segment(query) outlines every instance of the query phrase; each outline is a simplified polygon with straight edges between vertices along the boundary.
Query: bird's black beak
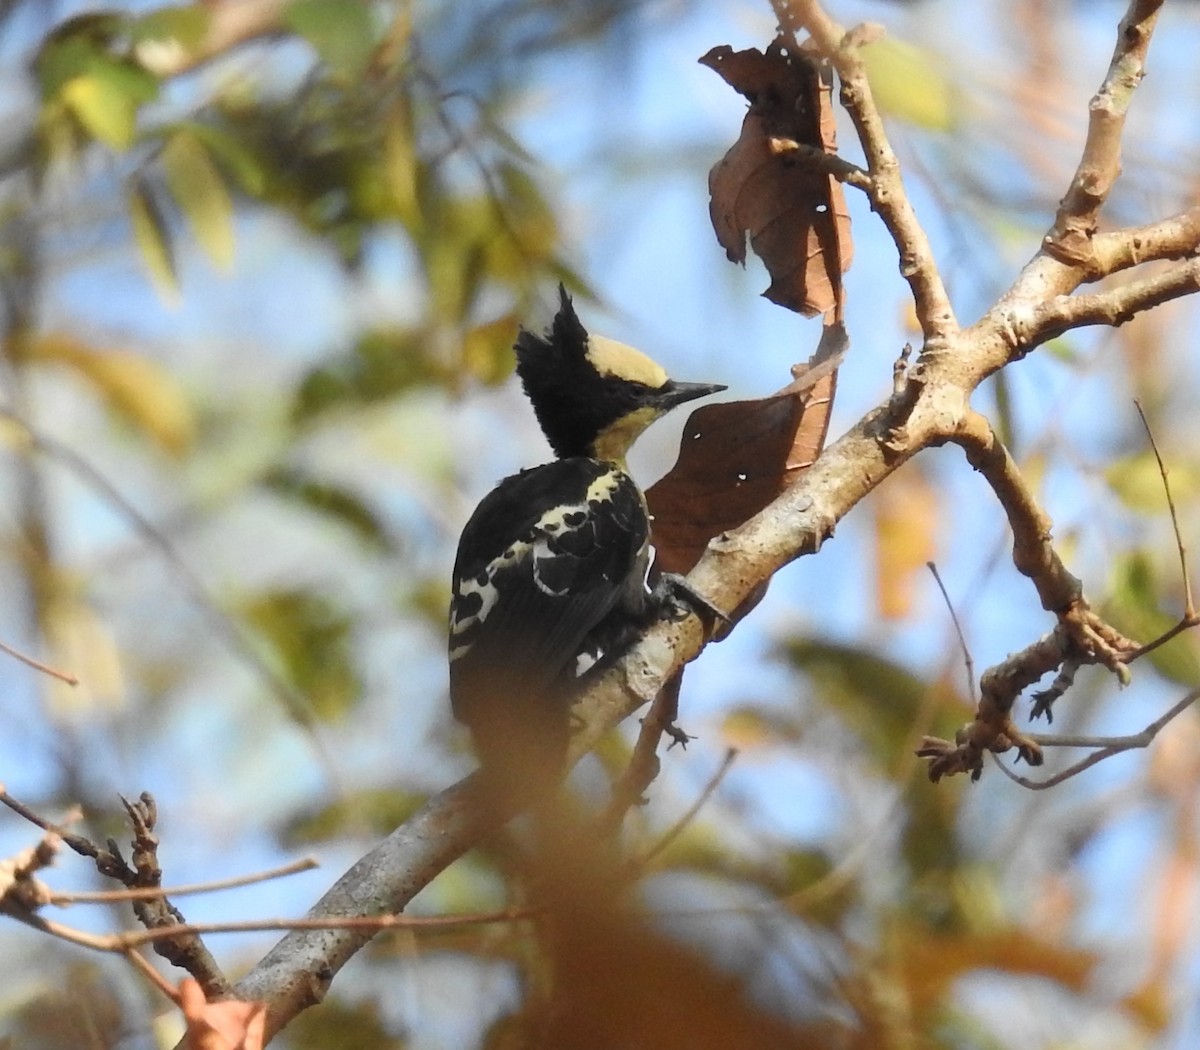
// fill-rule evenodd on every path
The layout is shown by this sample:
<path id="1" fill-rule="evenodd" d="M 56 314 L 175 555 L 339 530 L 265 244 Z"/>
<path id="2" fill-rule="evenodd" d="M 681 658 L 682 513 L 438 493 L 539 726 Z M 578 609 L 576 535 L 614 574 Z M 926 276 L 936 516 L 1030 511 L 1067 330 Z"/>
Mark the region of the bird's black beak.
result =
<path id="1" fill-rule="evenodd" d="M 670 381 L 659 391 L 659 402 L 666 411 L 686 402 L 726 390 L 727 386 L 723 384 L 707 384 Z"/>

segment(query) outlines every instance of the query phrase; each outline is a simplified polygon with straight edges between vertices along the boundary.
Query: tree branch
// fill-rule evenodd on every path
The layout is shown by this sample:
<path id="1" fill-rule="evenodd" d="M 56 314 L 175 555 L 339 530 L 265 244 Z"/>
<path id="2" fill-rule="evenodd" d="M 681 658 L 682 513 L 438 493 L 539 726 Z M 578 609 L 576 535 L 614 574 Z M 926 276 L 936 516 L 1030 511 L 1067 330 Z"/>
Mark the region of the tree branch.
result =
<path id="1" fill-rule="evenodd" d="M 428 801 L 422 808 L 352 866 L 307 914 L 312 918 L 341 919 L 399 913 L 427 883 L 497 826 L 499 819 L 480 797 L 478 779 L 473 776 L 457 783 Z M 292 930 L 235 987 L 235 998 L 267 1003 L 267 1040 L 302 1010 L 322 1001 L 335 975 L 378 932 L 376 928 L 340 929 Z"/>
<path id="2" fill-rule="evenodd" d="M 967 412 L 951 440 L 962 447 L 970 464 L 984 476 L 1006 513 L 1013 533 L 1013 560 L 1016 568 L 1033 582 L 1045 610 L 1061 615 L 1082 599 L 1082 582 L 1067 571 L 1051 542 L 1052 521 L 1039 505 L 1005 446 L 1000 442 L 987 419 L 974 410 Z"/>
<path id="3" fill-rule="evenodd" d="M 861 26 L 848 33 L 831 19 L 816 0 L 771 0 L 782 29 L 792 35 L 792 43 L 795 47 L 794 28 L 801 25 L 809 32 L 819 51 L 832 62 L 841 83 L 840 101 L 851 117 L 865 155 L 870 179 L 867 190 L 871 203 L 890 233 L 900 256 L 900 272 L 910 286 L 926 347 L 939 348 L 959 328 L 929 242 L 904 189 L 898 158 L 892 147 L 873 97 L 858 47 L 878 33 L 877 28 Z M 834 175 L 863 188 L 847 169 Z"/>
<path id="4" fill-rule="evenodd" d="M 1074 739 L 1067 737 L 1031 736 L 1040 746 L 1072 746 L 1095 747 L 1099 749 L 1077 762 L 1044 780 L 1034 780 L 1018 775 L 997 760 L 998 767 L 1011 779 L 1030 790 L 1046 790 L 1067 780 L 1106 759 L 1129 750 L 1146 748 L 1151 744 L 1164 727 L 1200 698 L 1200 688 L 1188 693 L 1165 713 L 1138 733 L 1120 737 Z"/>
<path id="5" fill-rule="evenodd" d="M 1126 323 L 1139 313 L 1200 290 L 1200 259 L 1192 259 L 1186 262 L 1174 264 L 1152 276 L 1143 278 L 1100 292 L 1071 296 L 1058 296 L 1034 308 L 1028 328 L 1022 333 L 1022 339 L 1030 343 L 1041 343 L 1072 329 L 1094 325 L 1119 326 Z"/>
<path id="6" fill-rule="evenodd" d="M 1045 241 L 1045 248 L 1063 261 L 1074 263 L 1087 258 L 1100 211 L 1107 199 L 1120 172 L 1121 145 L 1126 116 L 1135 91 L 1145 74 L 1145 61 L 1151 37 L 1163 0 L 1133 0 L 1119 26 L 1116 43 L 1108 72 L 1100 89 L 1090 102 L 1088 133 L 1079 165 L 1057 213 L 1053 227 Z"/>
<path id="7" fill-rule="evenodd" d="M 992 372 L 1022 357 L 1057 332 L 1036 317 L 1039 308 L 1056 298 L 1069 296 L 1079 285 L 1135 264 L 1140 255 L 1139 238 L 1163 259 L 1192 255 L 1200 245 L 1200 219 L 1190 211 L 1155 224 L 1099 235 L 1095 233 L 1098 217 L 1119 172 L 1121 136 L 1133 93 L 1144 75 L 1145 58 L 1162 0 L 1131 0 L 1119 27 L 1113 56 L 1105 78 L 1090 105 L 1089 133 L 1079 166 L 1043 244 L 1012 285 L 975 327 L 994 338 L 978 362 Z"/>
<path id="8" fill-rule="evenodd" d="M 1092 237 L 1090 268 L 1093 274 L 1087 280 L 1094 280 L 1149 261 L 1187 258 L 1195 255 L 1200 245 L 1200 205 L 1155 222 L 1135 227 L 1128 227 L 1117 231 L 1099 232 Z"/>

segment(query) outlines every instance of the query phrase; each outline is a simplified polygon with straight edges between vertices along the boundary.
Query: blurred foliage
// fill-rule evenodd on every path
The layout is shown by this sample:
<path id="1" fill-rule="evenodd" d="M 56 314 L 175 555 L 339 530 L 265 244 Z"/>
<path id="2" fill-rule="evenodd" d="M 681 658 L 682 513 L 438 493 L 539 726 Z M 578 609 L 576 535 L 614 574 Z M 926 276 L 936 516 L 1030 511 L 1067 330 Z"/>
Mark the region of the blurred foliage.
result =
<path id="1" fill-rule="evenodd" d="M 299 814 L 281 833 L 281 840 L 291 847 L 322 842 L 336 837 L 352 825 L 381 837 L 405 821 L 427 800 L 424 796 L 406 793 L 395 788 L 390 788 L 346 794 L 330 805 L 310 813 Z"/>
<path id="2" fill-rule="evenodd" d="M 84 679 L 77 690 L 16 672 L 5 729 L 39 771 L 10 770 L 56 815 L 81 802 L 89 835 L 126 839 L 114 795 L 152 785 L 162 804 L 169 881 L 238 874 L 273 852 L 313 848 L 349 864 L 465 766 L 442 708 L 446 569 L 471 480 L 524 438 L 478 391 L 511 376 L 513 335 L 560 279 L 586 299 L 573 215 L 552 187 L 556 157 L 535 155 L 522 140 L 532 83 L 560 85 L 594 62 L 610 62 L 608 86 L 626 88 L 647 32 L 670 41 L 685 6 L 614 0 L 483 0 L 470 4 L 335 0 L 243 5 L 247 20 L 231 36 L 220 3 L 79 5 L 0 3 L 4 71 L 31 90 L 0 144 L 0 302 L 3 317 L 4 637 Z M 996 561 L 967 530 L 990 501 L 948 479 L 935 458 L 883 485 L 831 591 L 861 607 L 850 637 L 820 592 L 763 604 L 782 614 L 771 655 L 726 671 L 718 707 L 680 716 L 700 739 L 663 759 L 664 772 L 613 843 L 582 818 L 550 856 L 530 849 L 527 827 L 496 836 L 442 875 L 412 906 L 418 916 L 530 906 L 519 919 L 382 935 L 279 1042 L 290 1047 L 821 1047 L 825 1050 L 1149 1046 L 1182 1012 L 1179 983 L 1195 953 L 1182 934 L 1198 876 L 1192 820 L 1199 778 L 1185 746 L 1167 740 L 1110 794 L 1102 777 L 1031 803 L 998 776 L 930 785 L 912 754 L 923 734 L 951 737 L 972 708 L 924 563 L 965 559 L 955 599 L 982 668 L 1003 656 L 1004 621 L 1017 621 L 1024 645 L 1049 625 L 1038 609 L 995 600 Z M 1010 251 L 1051 214 L 1062 185 L 1052 166 L 1077 145 L 1052 122 L 1076 52 L 1042 50 L 1084 13 L 1031 1 L 991 6 L 1025 50 L 1003 71 L 941 42 L 915 2 L 907 28 L 866 48 L 872 83 L 939 232 L 956 301 L 989 295 Z M 1088 592 L 1119 627 L 1147 641 L 1176 623 L 1184 603 L 1156 460 L 1106 403 L 1082 426 L 1016 369 L 979 395 L 1041 491 L 1062 508 L 1058 536 L 1089 559 Z M 132 970 L 16 939 L 0 941 L 0 961 L 14 978 L 0 1007 L 0 1047 L 171 1045 L 152 1020 L 163 1004 Z M 1141 395 L 1167 454 L 1186 539 L 1194 546 L 1194 400 L 1164 355 L 1189 337 L 1142 319 L 1117 333 L 1117 390 Z M 1092 909 L 1088 867 L 1131 812 L 1159 828 L 1151 870 L 1113 910 L 1144 923 L 1137 946 L 1153 964 L 1124 982 L 1127 947 Z M 276 348 L 248 318 L 302 328 L 319 308 L 297 259 L 321 268 L 347 316 L 323 345 Z M 586 157 L 619 173 L 664 167 L 613 90 L 599 101 L 611 136 Z M 1193 637 L 1183 635 L 1136 667 L 1138 679 L 1177 692 L 1200 678 Z M 1194 199 L 1194 167 L 1131 142 L 1126 170 L 1154 172 L 1154 198 Z M 1096 345 L 1075 334 L 1038 354 L 1069 392 L 1096 377 Z M 1138 717 L 1083 688 L 1055 711 L 1104 731 Z M 578 787 L 587 798 L 629 761 L 629 727 L 607 738 Z M 679 824 L 727 744 L 742 752 L 706 806 Z M 109 331 L 88 310 L 103 296 L 126 299 L 126 319 Z M 146 335 L 147 289 L 177 312 Z M 872 286 L 871 322 L 904 314 Z M 723 364 L 751 372 L 749 334 Z M 586 115 L 550 109 L 558 123 L 586 135 Z M 262 950 L 222 955 L 234 971 Z M 262 270 L 285 275 L 263 294 Z M 102 921 L 132 924 L 122 905 Z"/>
<path id="3" fill-rule="evenodd" d="M 945 132 L 953 130 L 956 123 L 953 82 L 940 67 L 936 57 L 913 44 L 893 38 L 886 37 L 869 44 L 862 52 L 875 99 L 882 112 L 928 130 Z"/>
<path id="4" fill-rule="evenodd" d="M 361 694 L 361 685 L 354 666 L 349 645 L 353 622 L 345 613 L 334 608 L 328 599 L 315 593 L 293 590 L 257 593 L 243 613 L 248 623 L 254 627 L 281 663 L 285 678 L 296 691 L 307 699 L 309 710 L 320 719 L 332 720 L 344 717 Z"/>
<path id="5" fill-rule="evenodd" d="M 348 1046 L 369 1047 L 373 1050 L 402 1050 L 411 1045 L 406 1039 L 392 1031 L 380 1016 L 379 1006 L 368 999 L 354 1004 L 337 1001 L 332 1002 L 324 1009 L 317 1011 L 306 1011 L 288 1030 L 288 1042 L 298 1050 L 322 1050 L 327 1047 Z"/>
<path id="6" fill-rule="evenodd" d="M 77 1046 L 115 1047 L 128 1020 L 115 989 L 100 967 L 89 961 L 69 960 L 60 956 L 57 960 L 61 966 L 61 986 L 41 988 L 23 1001 L 5 1003 L 5 1038 L 12 1040 L 11 1046 L 38 1050 L 60 1050 L 64 1047 Z"/>

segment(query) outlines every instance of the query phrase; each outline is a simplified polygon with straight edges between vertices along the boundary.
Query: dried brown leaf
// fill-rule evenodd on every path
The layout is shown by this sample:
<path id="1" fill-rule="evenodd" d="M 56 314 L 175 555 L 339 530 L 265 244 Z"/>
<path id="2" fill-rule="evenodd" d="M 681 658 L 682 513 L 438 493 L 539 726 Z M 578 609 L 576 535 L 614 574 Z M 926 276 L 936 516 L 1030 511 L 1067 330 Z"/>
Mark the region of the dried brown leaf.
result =
<path id="1" fill-rule="evenodd" d="M 836 139 L 828 68 L 808 52 L 790 52 L 779 37 L 763 53 L 754 48 L 735 52 L 726 44 L 712 49 L 700 60 L 751 102 L 738 140 L 710 173 L 710 214 L 716 236 L 732 262 L 745 262 L 747 233 L 754 251 L 764 262 L 772 279 L 765 296 L 777 304 L 809 316 L 834 310 L 840 320 L 843 298 L 842 274 L 849 268 L 852 252 L 849 217 L 840 183 L 802 158 L 790 144 L 797 143 L 835 153 Z"/>
<path id="2" fill-rule="evenodd" d="M 844 335 L 838 325 L 827 329 L 821 348 L 807 365 L 794 368 L 795 380 L 775 395 L 766 398 L 704 406 L 693 413 L 686 424 L 677 462 L 670 472 L 646 492 L 653 523 L 652 539 L 656 550 L 656 566 L 663 571 L 685 574 L 697 563 L 711 538 L 738 527 L 769 504 L 813 462 L 824 444 L 836 382 L 837 366 L 844 351 Z"/>

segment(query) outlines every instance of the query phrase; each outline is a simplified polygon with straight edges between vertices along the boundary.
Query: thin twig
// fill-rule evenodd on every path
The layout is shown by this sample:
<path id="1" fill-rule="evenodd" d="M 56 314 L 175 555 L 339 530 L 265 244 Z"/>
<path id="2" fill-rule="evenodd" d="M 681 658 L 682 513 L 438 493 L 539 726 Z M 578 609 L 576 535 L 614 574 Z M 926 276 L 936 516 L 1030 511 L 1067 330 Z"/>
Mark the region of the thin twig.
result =
<path id="1" fill-rule="evenodd" d="M 597 823 L 601 835 L 608 836 L 616 833 L 629 809 L 642 803 L 646 791 L 659 773 L 661 768 L 657 750 L 663 736 L 670 733 L 674 742 L 680 742 L 685 746 L 689 739 L 674 723 L 677 717 L 681 675 L 675 675 L 662 685 L 641 725 L 637 740 L 625 771 L 613 786 L 611 800 Z"/>
<path id="2" fill-rule="evenodd" d="M 103 891 L 57 892 L 52 894 L 48 903 L 58 906 L 67 906 L 83 903 L 107 903 L 131 900 L 143 900 L 209 893 L 247 886 L 284 877 L 317 868 L 320 863 L 314 858 L 308 857 L 270 870 L 201 883 L 187 884 L 175 887 L 150 887 Z"/>
<path id="3" fill-rule="evenodd" d="M 973 659 L 962 628 L 953 605 L 935 562 L 927 561 L 927 567 L 931 572 L 941 593 L 952 620 L 962 652 L 967 679 L 968 694 L 973 702 L 977 700 Z"/>
<path id="4" fill-rule="evenodd" d="M 873 180 L 868 172 L 837 154 L 829 153 L 823 148 L 783 137 L 773 136 L 768 139 L 768 146 L 772 154 L 779 155 L 788 154 L 844 183 L 869 193 L 873 190 Z"/>
<path id="5" fill-rule="evenodd" d="M 1069 330 L 1096 325 L 1116 327 L 1126 323 L 1138 314 L 1170 301 L 1191 295 L 1200 289 L 1200 260 L 1191 258 L 1185 261 L 1173 263 L 1149 276 L 1118 285 L 1104 291 L 1074 295 L 1064 294 L 1045 298 L 1029 312 L 1028 319 L 1019 326 L 1019 339 L 1026 348 L 1043 343 Z"/>
<path id="6" fill-rule="evenodd" d="M 983 475 L 1006 514 L 1013 534 L 1013 561 L 1016 569 L 1033 582 L 1044 609 L 1057 614 L 1071 606 L 1082 594 L 1082 583 L 1067 570 L 1052 543 L 1052 522 L 1039 503 L 1032 488 L 986 418 L 978 411 L 968 410 L 951 439 L 962 448 L 970 464 Z"/>
<path id="7" fill-rule="evenodd" d="M 1187 562 L 1186 546 L 1183 540 L 1169 482 L 1169 472 L 1164 462 L 1140 399 L 1134 398 L 1134 403 L 1156 459 L 1162 481 L 1174 532 L 1180 561 L 1185 600 L 1184 619 L 1189 621 L 1195 619 L 1195 611 Z"/>
<path id="8" fill-rule="evenodd" d="M 1185 259 L 1194 256 L 1200 240 L 1200 206 L 1194 206 L 1166 218 L 1145 224 L 1095 233 L 1091 239 L 1091 261 L 1089 280 L 1097 280 L 1123 270 L 1138 266 L 1149 261 Z"/>
<path id="9" fill-rule="evenodd" d="M 124 953 L 129 962 L 137 969 L 157 988 L 166 996 L 173 1001 L 178 1001 L 178 992 L 152 965 L 142 954 L 131 947 Z"/>
<path id="10" fill-rule="evenodd" d="M 694 821 L 697 815 L 713 794 L 728 773 L 737 757 L 738 751 L 734 748 L 728 748 L 718 769 L 714 772 L 693 804 L 652 847 L 651 847 L 631 865 L 638 869 L 644 868 L 656 857 L 660 855 L 675 841 L 688 825 Z"/>
<path id="11" fill-rule="evenodd" d="M 535 916 L 534 909 L 515 909 L 458 916 L 416 917 L 392 914 L 365 917 L 276 919 L 207 923 L 182 923 L 151 929 L 112 934 L 92 934 L 46 918 L 38 913 L 0 906 L 3 913 L 43 933 L 99 952 L 124 954 L 143 945 L 183 935 L 197 936 L 210 934 L 305 930 L 357 930 L 380 931 L 389 929 L 434 930 L 486 924 L 521 921 Z"/>
<path id="12" fill-rule="evenodd" d="M 100 854 L 101 849 L 84 836 L 76 834 L 67 830 L 67 825 L 74 823 L 80 819 L 83 813 L 77 808 L 68 811 L 61 823 L 53 823 L 42 817 L 28 806 L 9 794 L 3 783 L 0 783 L 0 803 L 6 806 L 25 820 L 43 830 L 58 835 L 62 842 L 79 855 L 94 859 Z"/>
<path id="13" fill-rule="evenodd" d="M 1200 698 L 1200 688 L 1192 690 L 1165 713 L 1138 733 L 1122 737 L 1104 738 L 1081 737 L 1077 738 L 1033 735 L 1033 739 L 1043 745 L 1074 746 L 1102 746 L 1082 760 L 1052 776 L 1042 780 L 1032 780 L 1015 773 L 993 754 L 996 765 L 1013 781 L 1030 790 L 1044 790 L 1056 786 L 1104 760 L 1126 751 L 1148 747 L 1163 728 Z M 1079 739 L 1080 743 L 1072 743 L 1073 739 Z"/>
<path id="14" fill-rule="evenodd" d="M 1097 226 L 1099 214 L 1119 176 L 1122 141 L 1128 111 L 1137 87 L 1144 76 L 1148 48 L 1163 0 L 1131 0 L 1119 26 L 1109 68 L 1099 90 L 1089 103 L 1089 121 L 1086 142 L 1077 170 L 1059 208 L 1053 228 L 1044 242 L 1044 249 L 1070 264 L 1090 254 L 1090 239 Z"/>
<path id="15" fill-rule="evenodd" d="M 79 679 L 74 675 L 57 669 L 33 658 L 10 646 L 0 641 L 0 651 L 5 653 L 32 668 L 57 679 L 73 687 L 79 685 Z"/>
<path id="16" fill-rule="evenodd" d="M 1124 655 L 1123 659 L 1127 662 L 1132 662 L 1144 656 L 1172 640 L 1181 633 L 1200 625 L 1200 616 L 1194 615 L 1183 618 L 1157 638 Z"/>

